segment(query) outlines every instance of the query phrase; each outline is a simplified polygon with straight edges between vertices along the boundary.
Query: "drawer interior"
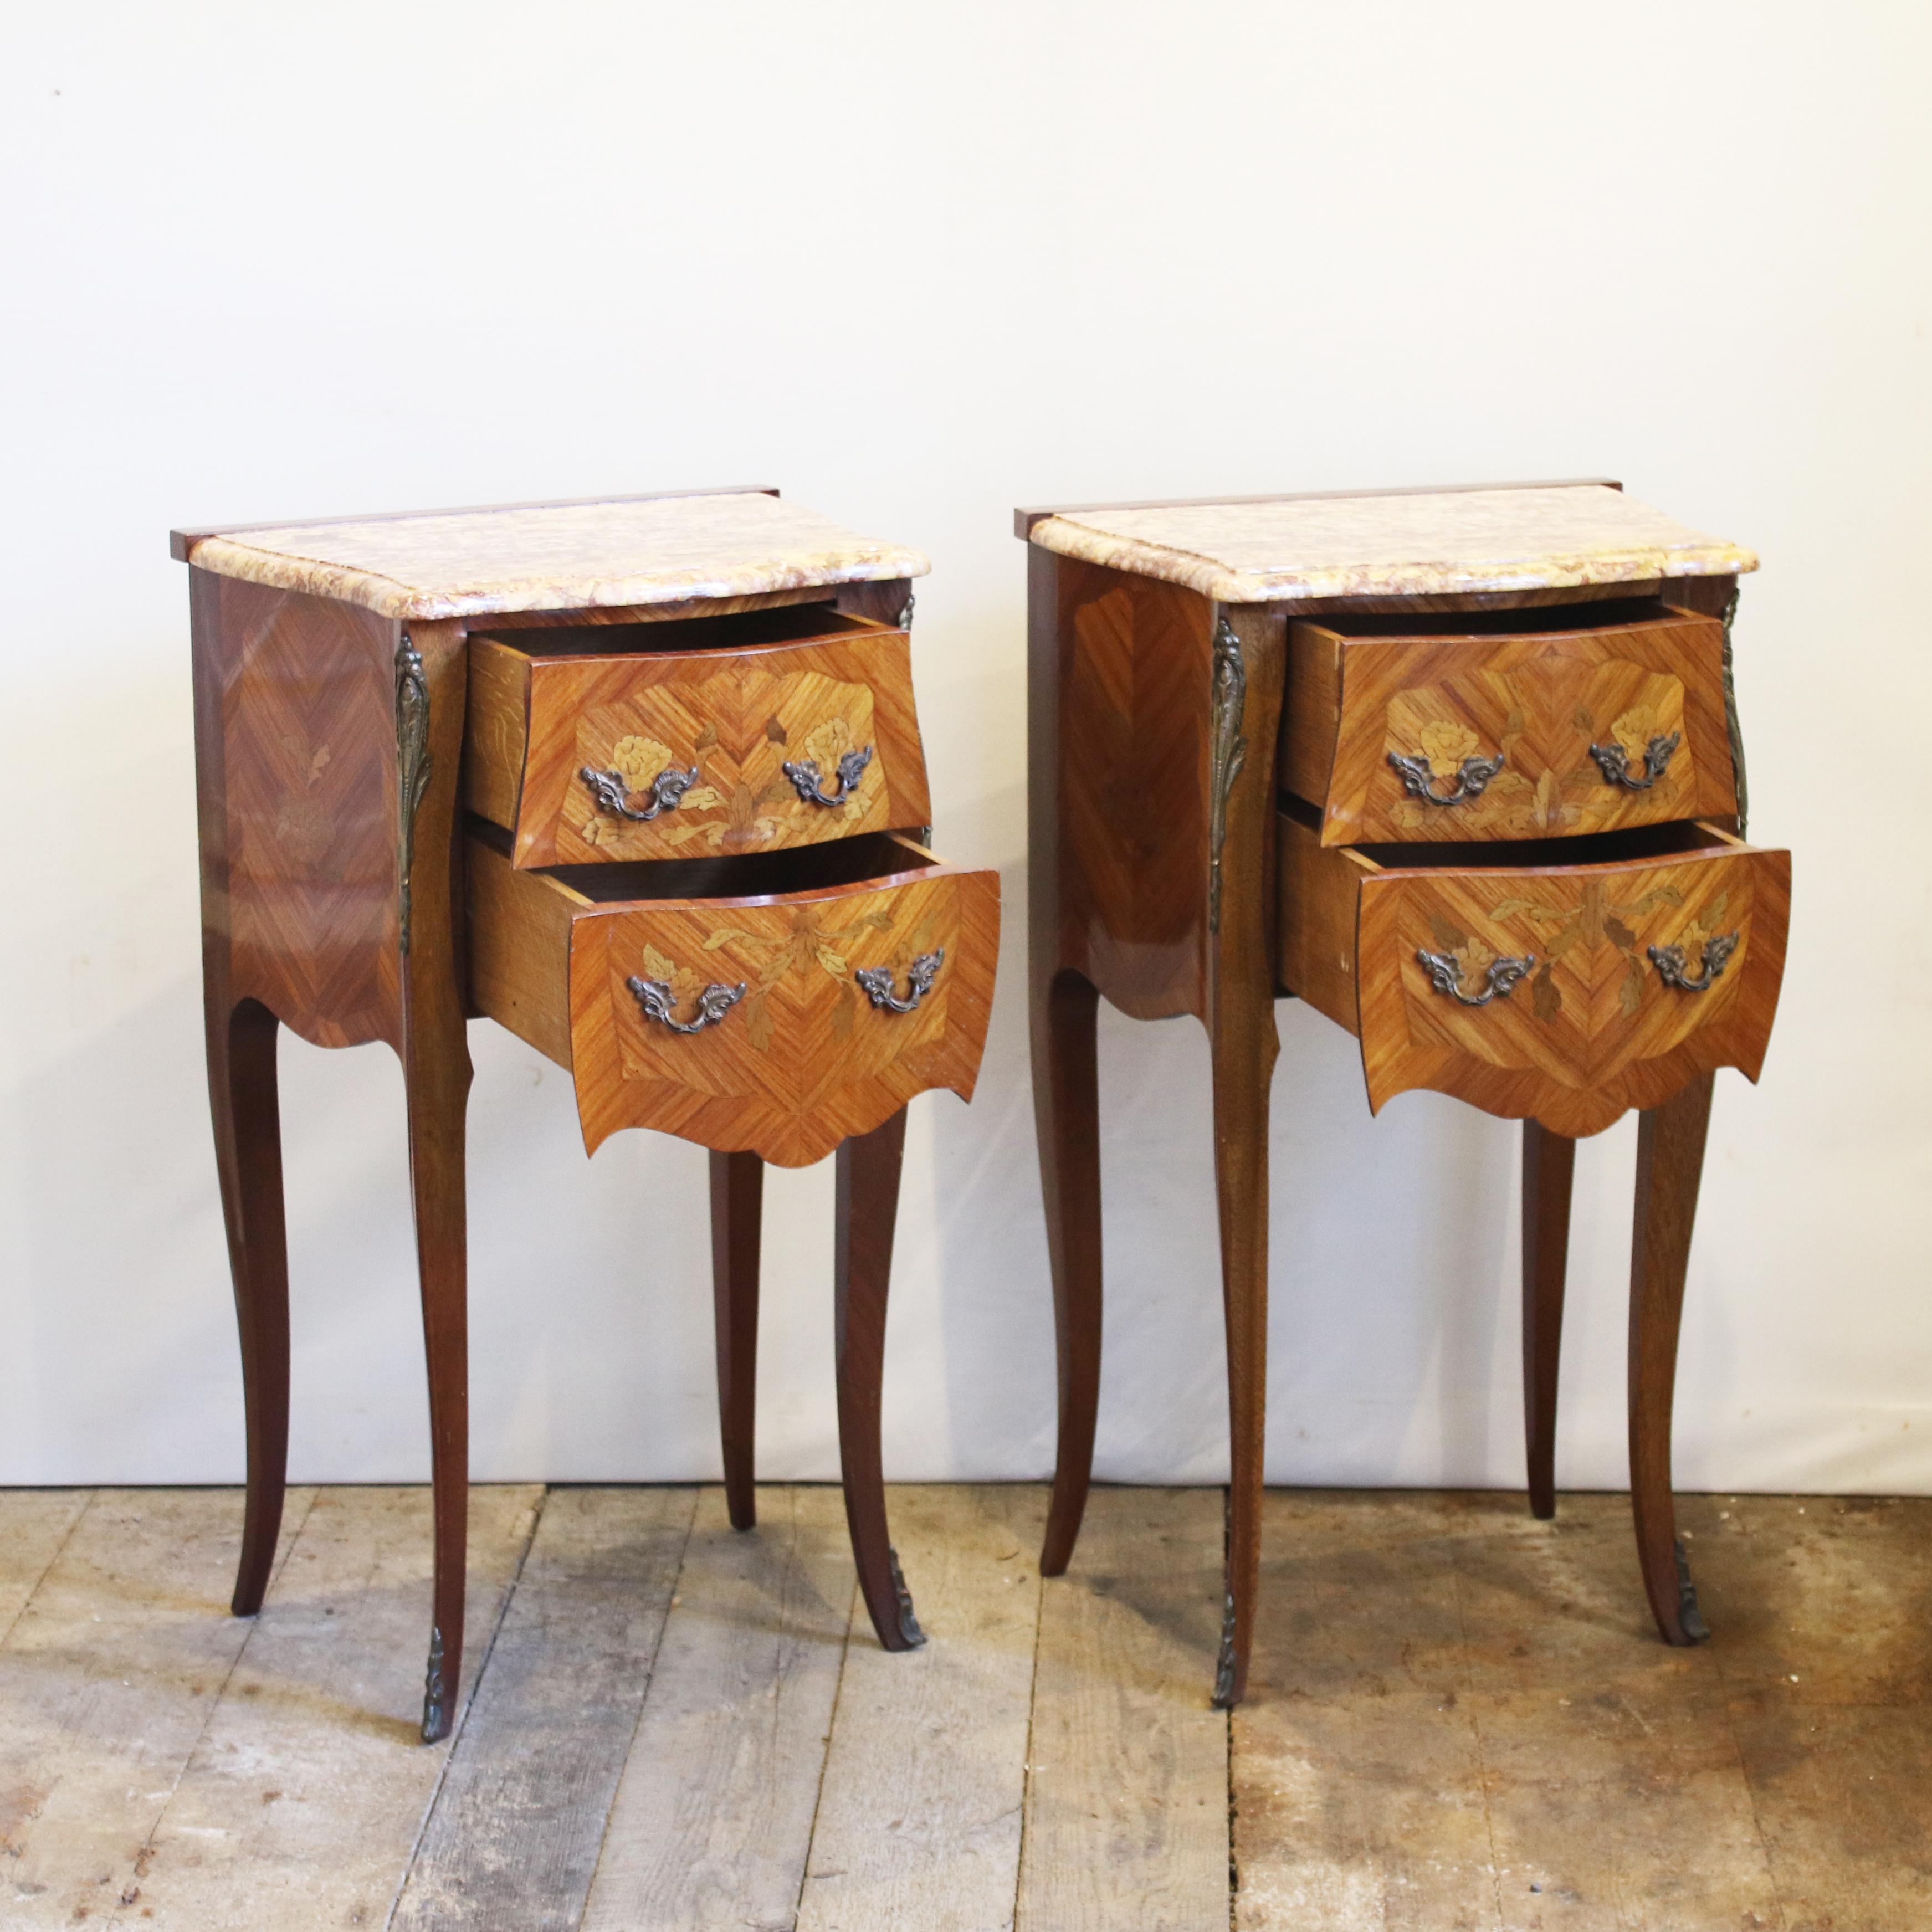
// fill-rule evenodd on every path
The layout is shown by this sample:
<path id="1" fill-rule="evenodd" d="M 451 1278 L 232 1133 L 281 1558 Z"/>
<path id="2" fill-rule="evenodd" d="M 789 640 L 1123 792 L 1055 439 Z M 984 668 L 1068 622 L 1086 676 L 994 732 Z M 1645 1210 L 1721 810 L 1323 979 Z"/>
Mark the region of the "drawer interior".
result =
<path id="1" fill-rule="evenodd" d="M 796 604 L 652 622 L 492 630 L 485 626 L 473 634 L 472 641 L 487 640 L 532 658 L 577 656 L 632 656 L 644 653 L 708 650 L 736 651 L 760 646 L 857 635 L 891 628 L 840 610 L 828 602 Z"/>
<path id="2" fill-rule="evenodd" d="M 854 884 L 882 877 L 914 872 L 942 863 L 936 856 L 908 838 L 890 833 L 867 833 L 816 845 L 792 848 L 769 853 L 711 856 L 704 858 L 532 868 L 529 877 L 551 884 L 584 903 L 602 904 L 673 899 L 764 898 Z M 513 841 L 501 827 L 472 815 L 467 827 L 475 842 L 509 859 Z"/>
<path id="3" fill-rule="evenodd" d="M 1322 628 L 1347 638 L 1428 638 L 1532 635 L 1626 628 L 1634 624 L 1654 622 L 1681 614 L 1660 597 L 1606 598 L 1573 604 L 1458 612 L 1405 611 L 1386 614 L 1328 614 L 1315 620 Z"/>

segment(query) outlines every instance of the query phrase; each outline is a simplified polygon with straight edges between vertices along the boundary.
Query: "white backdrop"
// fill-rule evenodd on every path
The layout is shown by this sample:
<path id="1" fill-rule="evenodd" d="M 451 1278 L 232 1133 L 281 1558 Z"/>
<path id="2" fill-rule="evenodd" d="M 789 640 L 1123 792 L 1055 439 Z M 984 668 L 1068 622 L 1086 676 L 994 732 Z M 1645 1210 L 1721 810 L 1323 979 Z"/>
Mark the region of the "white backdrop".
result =
<path id="1" fill-rule="evenodd" d="M 1684 1336 L 1677 1468 L 1684 1487 L 1932 1490 L 1932 1300 L 1927 1281 L 1932 914 L 1923 796 L 1932 744 L 1927 578 L 1931 14 L 1912 0 L 1800 4 L 184 4 L 20 9 L 0 60 L 5 568 L 0 784 L 8 827 L 0 962 L 0 1482 L 227 1481 L 242 1469 L 240 1388 L 202 1072 L 185 572 L 166 556 L 170 524 L 763 481 L 856 527 L 926 548 L 915 658 L 943 851 L 1004 872 L 1008 945 L 980 1100 L 915 1105 L 889 1350 L 886 1455 L 896 1476 L 1037 1476 L 1050 1462 L 1054 1371 L 1024 1052 L 1023 560 L 1014 503 L 1608 473 L 1677 517 L 1760 548 L 1738 634 L 1756 836 L 1796 848 L 1796 912 L 1782 1013 L 1761 1088 L 1722 1077 Z M 1369 1120 L 1352 1041 L 1287 1002 L 1275 1108 L 1271 1480 L 1520 1484 L 1515 1128 L 1426 1094 Z M 703 1153 L 634 1132 L 584 1160 L 565 1077 L 480 1022 L 472 1116 L 473 1466 L 479 1478 L 679 1478 L 716 1472 Z M 300 1480 L 417 1478 L 428 1466 L 396 1066 L 385 1048 L 329 1054 L 284 1038 L 296 1357 L 292 1471 Z M 1099 1468 L 1107 1478 L 1201 1481 L 1222 1473 L 1224 1418 L 1203 1036 L 1102 1018 L 1109 1296 Z M 771 1175 L 760 1409 L 766 1474 L 833 1474 L 829 1168 Z M 1622 1486 L 1624 1310 L 1634 1126 L 1626 1120 L 1580 1159 L 1559 1480 Z"/>

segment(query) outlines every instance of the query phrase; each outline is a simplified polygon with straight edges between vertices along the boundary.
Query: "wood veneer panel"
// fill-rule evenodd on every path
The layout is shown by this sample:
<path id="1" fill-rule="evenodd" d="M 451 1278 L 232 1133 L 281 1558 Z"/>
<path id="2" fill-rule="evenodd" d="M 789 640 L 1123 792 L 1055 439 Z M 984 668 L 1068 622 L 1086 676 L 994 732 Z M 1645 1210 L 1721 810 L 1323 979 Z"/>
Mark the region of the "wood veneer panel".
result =
<path id="1" fill-rule="evenodd" d="M 1504 1118 L 1534 1118 L 1552 1132 L 1578 1138 L 1600 1131 L 1631 1108 L 1655 1107 L 1696 1076 L 1732 1065 L 1755 1081 L 1761 1068 L 1781 981 L 1790 908 L 1790 854 L 1744 846 L 1714 827 L 1658 828 L 1638 836 L 1630 856 L 1574 866 L 1412 863 L 1413 849 L 1383 849 L 1404 862 L 1394 867 L 1345 848 L 1321 848 L 1313 829 L 1288 813 L 1280 818 L 1283 959 L 1312 957 L 1310 932 L 1336 935 L 1354 910 L 1358 1008 L 1353 1024 L 1332 980 L 1321 1008 L 1360 1036 L 1372 1109 L 1413 1087 L 1446 1091 Z M 1474 987 L 1492 957 L 1534 956 L 1538 968 L 1509 996 L 1470 1007 L 1433 988 L 1418 952 L 1454 954 Z M 1682 945 L 1695 968 L 1705 939 L 1735 931 L 1740 938 L 1723 974 L 1706 992 L 1686 992 L 1664 984 L 1647 954 L 1651 946 Z"/>
<path id="2" fill-rule="evenodd" d="M 194 572 L 190 574 L 196 682 L 196 743 L 202 853 L 204 943 L 228 950 L 232 997 L 256 998 L 303 1037 L 320 1046 L 344 1046 L 381 1038 L 402 1048 L 398 952 L 394 622 L 353 606 Z"/>
<path id="3" fill-rule="evenodd" d="M 472 838 L 467 849 L 468 938 L 470 1000 L 475 1012 L 495 1020 L 557 1064 L 571 1068 L 572 1056 L 568 976 L 571 923 L 576 909 L 588 902 L 555 880 L 519 872 L 494 845 Z"/>
<path id="4" fill-rule="evenodd" d="M 872 632 L 752 649 L 665 652 L 618 656 L 536 655 L 524 658 L 520 690 L 510 646 L 478 641 L 472 688 L 488 710 L 473 728 L 470 748 L 472 807 L 517 832 L 516 863 L 530 866 L 760 851 L 928 824 L 932 809 L 913 695 L 908 640 L 904 632 Z M 632 808 L 642 810 L 652 778 L 670 766 L 700 773 L 678 806 L 643 824 L 600 808 L 580 776 L 584 768 L 621 770 L 631 786 Z M 785 763 L 811 759 L 820 767 L 821 788 L 837 791 L 839 757 L 868 746 L 872 754 L 850 800 L 828 808 L 805 800 L 782 769 Z"/>
<path id="5" fill-rule="evenodd" d="M 1289 791 L 1324 807 L 1322 841 L 1328 844 L 1399 840 L 1549 837 L 1728 813 L 1736 808 L 1724 710 L 1721 623 L 1713 618 L 1672 611 L 1571 628 L 1530 631 L 1498 619 L 1455 635 L 1454 621 L 1381 637 L 1310 622 L 1292 626 L 1289 721 L 1282 739 L 1281 780 Z M 1464 758 L 1502 755 L 1506 764 L 1477 796 L 1444 806 L 1414 798 L 1390 762 L 1391 754 L 1428 758 L 1437 791 L 1450 791 Z M 1640 773 L 1648 742 L 1662 735 L 1679 740 L 1661 775 L 1642 790 L 1613 784 L 1592 757 L 1592 743 L 1621 748 L 1629 769 Z"/>
<path id="6" fill-rule="evenodd" d="M 937 866 L 880 880 L 765 900 L 729 899 L 601 904 L 578 912 L 570 934 L 571 1048 L 587 1149 L 624 1126 L 656 1127 L 721 1150 L 753 1150 L 776 1166 L 803 1166 L 823 1157 L 844 1139 L 872 1131 L 920 1091 L 945 1086 L 970 1100 L 986 1038 L 997 956 L 999 912 L 997 874 Z M 744 984 L 749 990 L 718 1024 L 687 1037 L 646 1022 L 626 982 L 632 975 L 668 981 L 682 1017 L 707 983 Z M 875 1007 L 854 982 L 859 969 L 884 966 L 902 995 L 914 958 L 943 949 L 945 964 L 916 1010 L 901 1014 Z"/>
<path id="7" fill-rule="evenodd" d="M 1214 606 L 1183 587 L 1060 558 L 1053 574 L 1058 621 L 1050 647 L 1059 653 L 1058 826 L 1062 962 L 1078 967 L 1119 1010 L 1141 1018 L 1207 1011 L 1208 754 Z"/>

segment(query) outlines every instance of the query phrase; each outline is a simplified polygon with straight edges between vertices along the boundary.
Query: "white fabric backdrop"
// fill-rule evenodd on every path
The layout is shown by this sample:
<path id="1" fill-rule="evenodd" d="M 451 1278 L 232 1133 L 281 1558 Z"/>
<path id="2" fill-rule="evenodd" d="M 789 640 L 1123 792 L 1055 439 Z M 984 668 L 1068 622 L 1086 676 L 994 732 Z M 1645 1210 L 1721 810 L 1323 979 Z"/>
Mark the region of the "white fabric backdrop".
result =
<path id="1" fill-rule="evenodd" d="M 980 1100 L 915 1106 L 888 1361 L 887 1467 L 898 1477 L 1039 1475 L 1052 1444 L 1051 1324 L 1024 1049 L 1023 556 L 1008 523 L 1014 503 L 1609 472 L 1682 519 L 1760 547 L 1738 638 L 1757 836 L 1796 848 L 1796 913 L 1783 1010 L 1762 1088 L 1722 1078 L 1683 1345 L 1678 1472 L 1684 1486 L 1932 1489 L 1932 1297 L 1926 1294 L 1932 906 L 1922 794 L 1932 730 L 1927 580 L 1931 14 L 1912 4 L 188 4 L 22 9 L 4 30 L 5 584 L 0 778 L 8 828 L 0 963 L 0 1482 L 232 1480 L 242 1468 L 239 1382 L 201 1073 L 186 574 L 165 554 L 169 524 L 766 480 L 842 521 L 926 548 L 915 661 L 944 851 L 1004 872 L 1009 944 Z M 1369 1120 L 1352 1042 L 1288 1003 L 1276 1090 L 1270 1478 L 1280 1482 L 1520 1484 L 1514 1129 L 1426 1094 Z M 716 1469 L 702 1153 L 635 1133 L 584 1160 L 566 1078 L 508 1036 L 478 1024 L 472 1130 L 474 1470 L 480 1478 L 692 1478 Z M 330 1055 L 290 1041 L 282 1051 L 296 1346 L 292 1472 L 305 1480 L 419 1478 L 428 1466 L 396 1066 L 382 1048 Z M 1099 1468 L 1106 1477 L 1199 1481 L 1225 1466 L 1204 1052 L 1198 1029 L 1104 1018 L 1110 1294 Z M 832 1474 L 829 1168 L 772 1176 L 760 1409 L 765 1473 Z M 1559 1479 L 1622 1485 L 1622 1324 L 1634 1129 L 1626 1121 L 1580 1157 Z"/>

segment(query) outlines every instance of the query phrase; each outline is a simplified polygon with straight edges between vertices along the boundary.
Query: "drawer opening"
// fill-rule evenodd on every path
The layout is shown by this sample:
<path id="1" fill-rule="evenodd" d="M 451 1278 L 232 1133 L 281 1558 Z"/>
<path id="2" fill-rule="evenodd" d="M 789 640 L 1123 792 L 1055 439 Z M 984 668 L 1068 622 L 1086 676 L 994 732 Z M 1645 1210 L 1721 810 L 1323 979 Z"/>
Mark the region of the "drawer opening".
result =
<path id="1" fill-rule="evenodd" d="M 523 628 L 496 632 L 482 627 L 472 635 L 534 658 L 563 656 L 627 656 L 706 650 L 736 651 L 754 646 L 859 635 L 892 628 L 839 610 L 829 602 L 793 604 L 702 616 L 631 623 Z"/>
<path id="2" fill-rule="evenodd" d="M 1627 628 L 1633 625 L 1652 623 L 1684 615 L 1659 597 L 1611 598 L 1562 604 L 1443 613 L 1406 612 L 1390 614 L 1324 614 L 1315 620 L 1322 628 L 1350 638 L 1429 638 L 1486 635 L 1509 636 Z"/>
<path id="3" fill-rule="evenodd" d="M 762 898 L 844 886 L 880 878 L 919 873 L 944 862 L 910 839 L 881 832 L 772 852 L 706 856 L 700 859 L 622 862 L 532 868 L 532 875 L 555 881 L 584 902 L 597 904 L 676 899 Z M 509 836 L 490 822 L 472 816 L 469 822 L 472 836 L 508 858 L 512 847 Z"/>
<path id="4" fill-rule="evenodd" d="M 1381 842 L 1329 848 L 1352 858 L 1365 872 L 1423 868 L 1448 871 L 1573 869 L 1712 850 L 1751 849 L 1730 833 L 1706 821 L 1693 820 L 1634 826 L 1607 832 L 1544 838 L 1394 843 Z M 1318 837 L 1322 818 L 1318 809 L 1292 794 L 1282 794 L 1278 800 L 1281 816 Z"/>

